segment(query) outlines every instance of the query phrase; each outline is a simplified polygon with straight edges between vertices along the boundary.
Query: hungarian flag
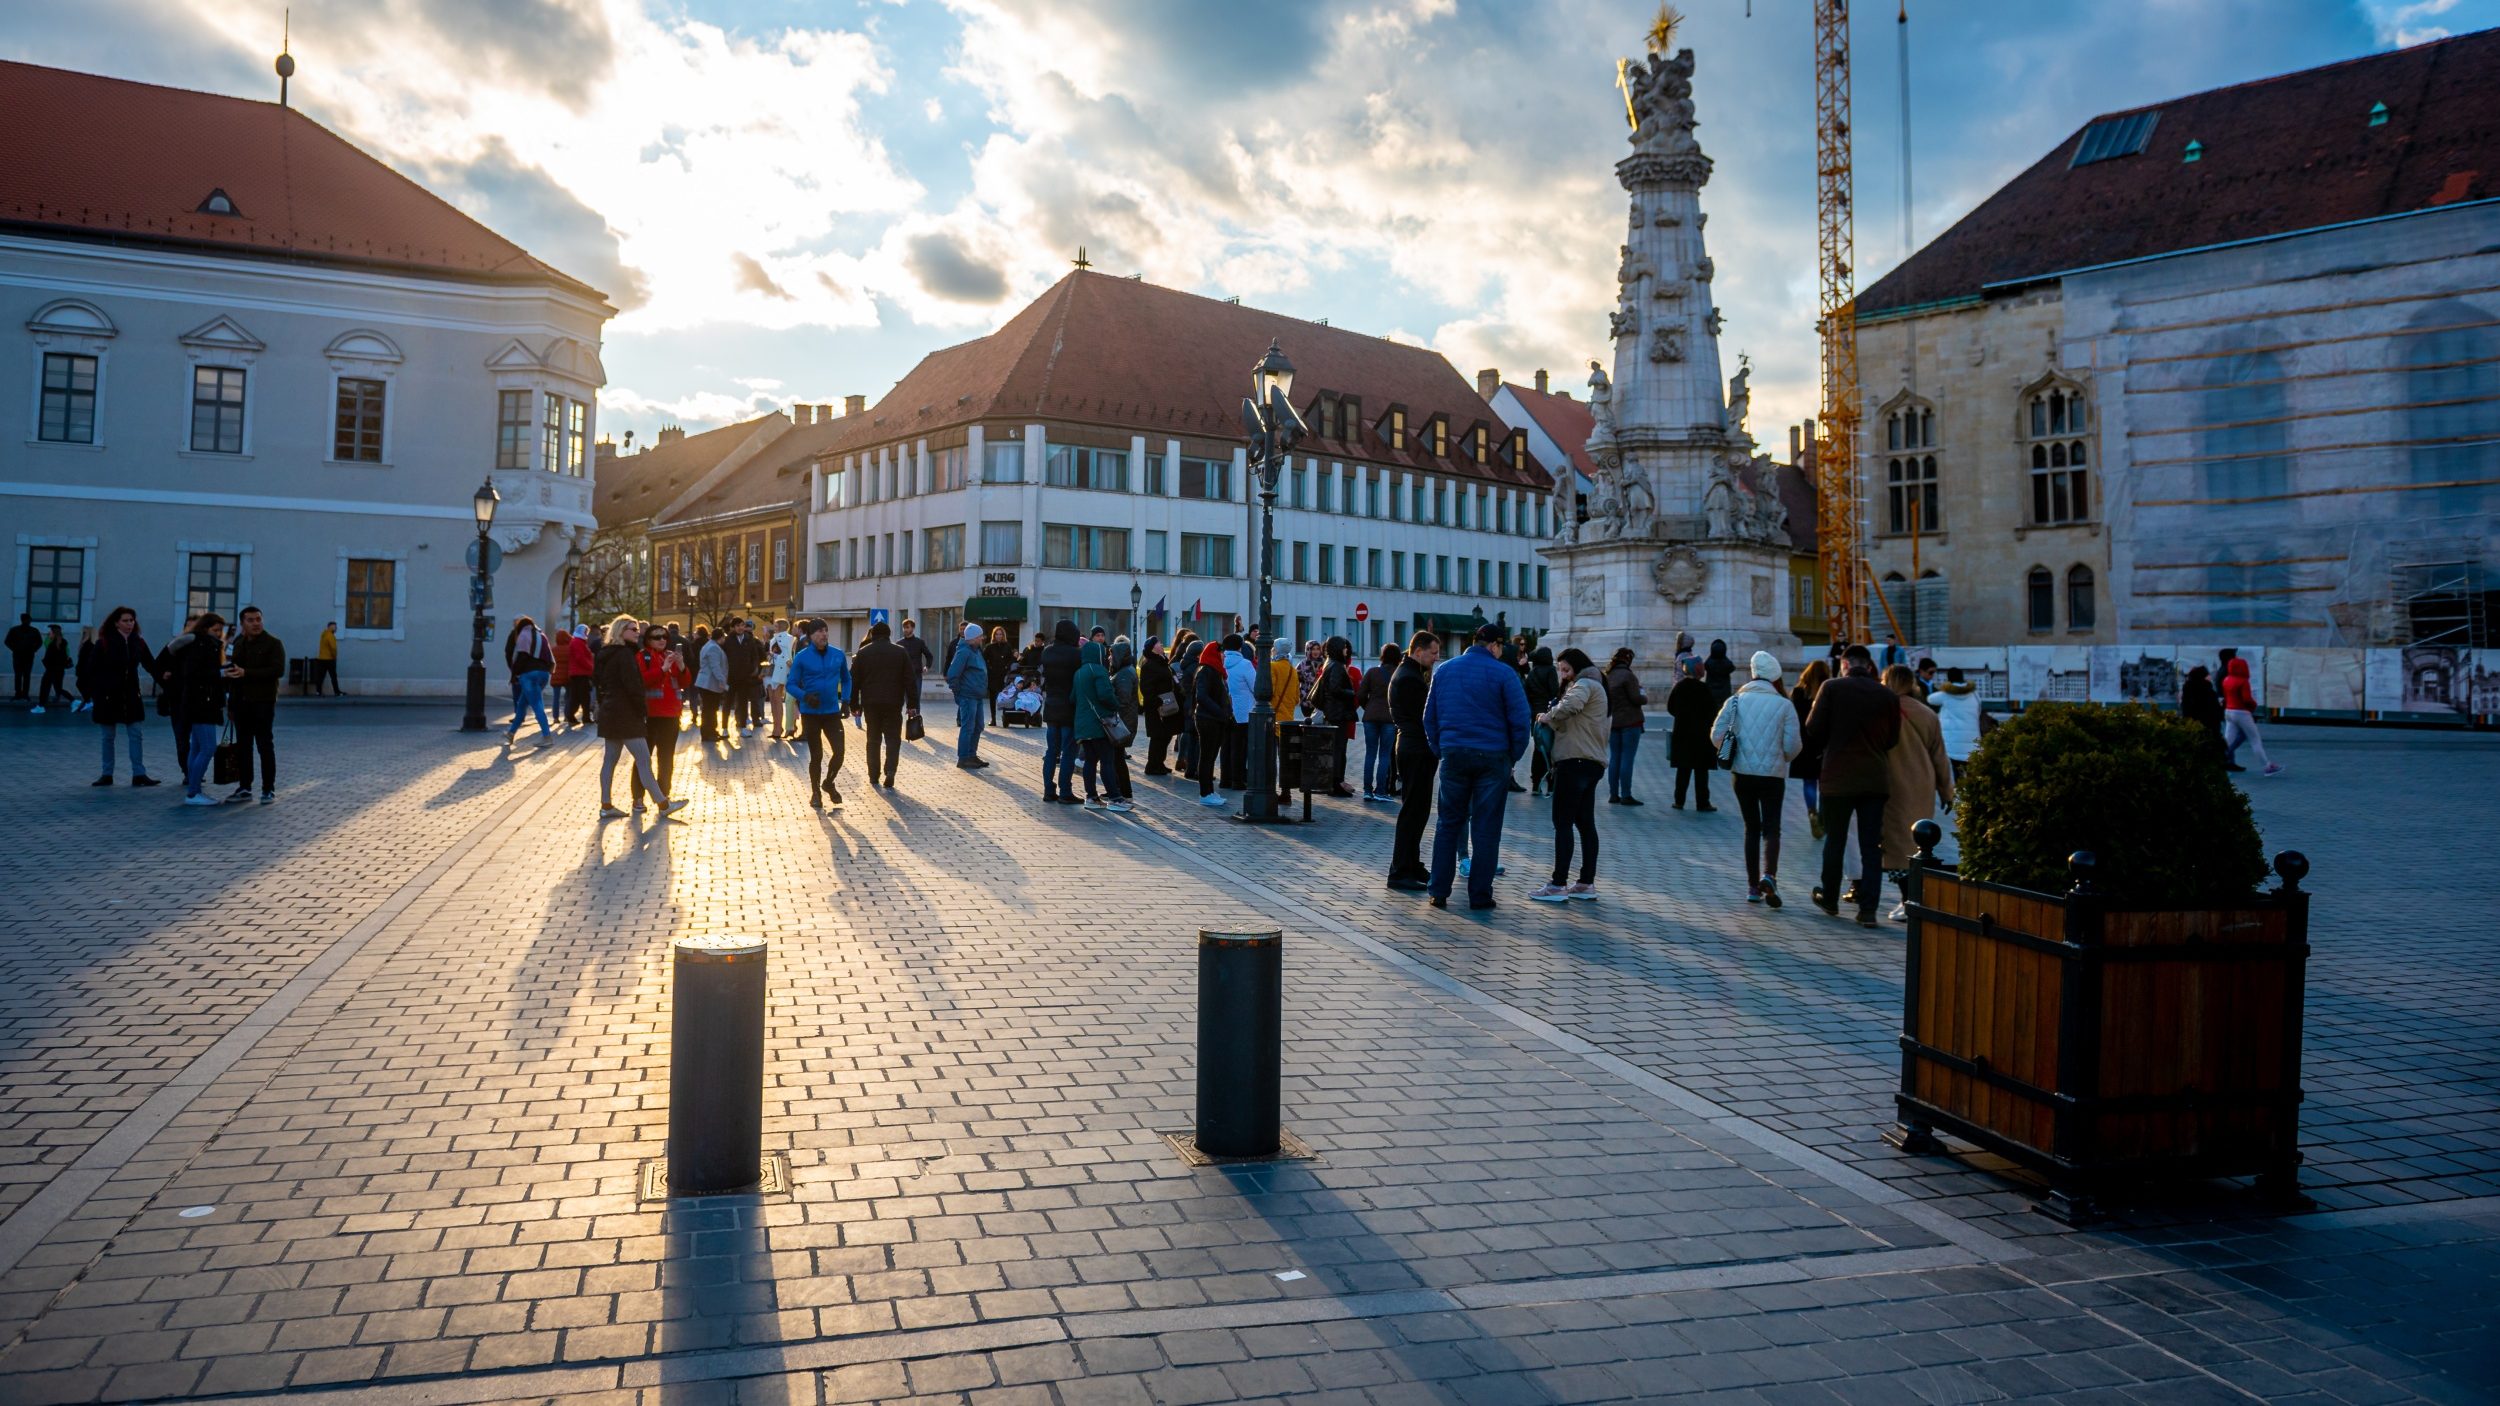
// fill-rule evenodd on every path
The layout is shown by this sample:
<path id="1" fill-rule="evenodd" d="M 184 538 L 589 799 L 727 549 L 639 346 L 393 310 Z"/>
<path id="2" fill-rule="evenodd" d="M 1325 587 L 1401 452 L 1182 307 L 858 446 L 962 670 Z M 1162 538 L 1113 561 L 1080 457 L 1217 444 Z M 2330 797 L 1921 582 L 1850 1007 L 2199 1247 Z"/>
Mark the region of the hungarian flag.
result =
<path id="1" fill-rule="evenodd" d="M 1202 621 L 1204 617 L 1203 598 L 1199 598 L 1193 605 L 1191 614 L 1193 619 Z"/>

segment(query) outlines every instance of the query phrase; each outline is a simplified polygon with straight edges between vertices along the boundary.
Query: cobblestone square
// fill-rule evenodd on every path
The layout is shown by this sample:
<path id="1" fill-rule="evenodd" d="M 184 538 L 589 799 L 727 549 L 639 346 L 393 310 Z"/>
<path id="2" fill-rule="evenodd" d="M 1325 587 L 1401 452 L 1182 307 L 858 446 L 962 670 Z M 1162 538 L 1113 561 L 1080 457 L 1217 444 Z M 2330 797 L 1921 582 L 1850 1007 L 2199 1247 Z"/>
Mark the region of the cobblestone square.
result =
<path id="1" fill-rule="evenodd" d="M 509 753 L 452 731 L 457 712 L 421 707 L 283 708 L 279 804 L 185 811 L 160 792 L 90 789 L 94 730 L 75 720 L 11 717 L 0 733 L 40 817 L 0 863 L 0 1399 L 981 1401 L 2481 1401 L 2500 1392 L 2489 1305 L 2500 1300 L 2500 964 L 2489 940 L 2500 853 L 2480 824 L 2500 770 L 2488 735 L 2278 727 L 2287 776 L 2249 786 L 2269 849 L 2300 848 L 2314 864 L 2303 1179 L 2316 1211 L 2269 1217 L 2229 1184 L 2142 1200 L 2105 1226 L 2069 1231 L 1988 1158 L 1908 1158 L 1880 1140 L 1898 1073 L 1901 934 L 1746 906 L 1735 814 L 1610 807 L 1597 904 L 1529 905 L 1551 852 L 1542 801 L 1513 797 L 1496 913 L 1436 912 L 1382 888 L 1393 808 L 1324 802 L 1313 825 L 1250 830 L 1151 779 L 1126 818 L 1039 803 L 1037 734 L 991 732 L 985 772 L 954 769 L 951 734 L 910 746 L 894 792 L 852 781 L 837 812 L 806 807 L 803 758 L 756 736 L 679 753 L 686 823 L 596 822 L 598 745 L 586 735 Z M 690 932 L 772 939 L 764 1140 L 792 1166 L 788 1195 L 639 1203 L 636 1170 L 663 1147 L 668 1091 L 667 942 Z M 1197 930 L 1240 926 L 1286 933 L 1285 1119 L 1317 1161 L 1191 1170 L 1160 1137 L 1191 1121 Z M 1794 884 L 1809 842 L 1792 799 L 1786 867 Z M 1648 748 L 1639 789 L 1664 801 L 1664 747 Z"/>

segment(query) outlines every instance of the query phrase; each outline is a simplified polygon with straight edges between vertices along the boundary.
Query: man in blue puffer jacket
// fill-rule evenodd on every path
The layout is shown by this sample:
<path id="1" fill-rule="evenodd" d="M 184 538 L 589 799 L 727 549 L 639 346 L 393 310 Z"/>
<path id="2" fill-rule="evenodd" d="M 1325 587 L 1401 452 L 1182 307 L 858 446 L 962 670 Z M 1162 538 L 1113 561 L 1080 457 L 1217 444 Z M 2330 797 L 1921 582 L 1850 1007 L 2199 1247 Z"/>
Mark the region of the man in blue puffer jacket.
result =
<path id="1" fill-rule="evenodd" d="M 1496 907 L 1491 884 L 1498 870 L 1498 848 L 1511 771 L 1529 746 L 1531 719 L 1521 675 L 1498 655 L 1506 630 L 1490 622 L 1477 629 L 1474 648 L 1434 670 L 1424 714 L 1425 743 L 1439 759 L 1439 809 L 1429 890 L 1434 907 L 1445 907 L 1455 878 L 1460 835 L 1466 831 L 1470 843 L 1469 907 L 1480 910 Z"/>
<path id="2" fill-rule="evenodd" d="M 824 620 L 802 621 L 801 631 L 807 643 L 793 655 L 787 679 L 787 696 L 797 702 L 808 759 L 811 806 L 819 809 L 844 803 L 837 784 L 846 746 L 841 721 L 854 693 L 849 663 L 842 651 L 828 648 L 829 626 Z M 821 739 L 830 737 L 831 765 L 823 764 Z"/>

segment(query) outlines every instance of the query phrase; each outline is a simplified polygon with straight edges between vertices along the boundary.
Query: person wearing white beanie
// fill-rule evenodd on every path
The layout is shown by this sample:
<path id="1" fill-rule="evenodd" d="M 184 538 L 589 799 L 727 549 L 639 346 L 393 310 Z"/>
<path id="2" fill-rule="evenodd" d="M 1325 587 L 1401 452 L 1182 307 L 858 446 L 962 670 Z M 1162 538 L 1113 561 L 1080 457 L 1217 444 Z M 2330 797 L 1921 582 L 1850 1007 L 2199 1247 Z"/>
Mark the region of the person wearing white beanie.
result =
<path id="1" fill-rule="evenodd" d="M 946 664 L 944 675 L 955 702 L 958 722 L 957 767 L 971 771 L 989 765 L 977 753 L 984 728 L 990 690 L 987 663 L 982 647 L 983 631 L 979 624 L 967 622 Z"/>
<path id="2" fill-rule="evenodd" d="M 1798 714 L 1782 688 L 1783 668 L 1775 656 L 1766 651 L 1756 651 L 1750 661 L 1750 679 L 1734 692 L 1719 712 L 1710 729 L 1710 740 L 1733 773 L 1732 785 L 1744 827 L 1744 850 L 1749 883 L 1748 900 L 1776 908 L 1781 905 L 1776 880 L 1787 768 L 1803 746 Z"/>

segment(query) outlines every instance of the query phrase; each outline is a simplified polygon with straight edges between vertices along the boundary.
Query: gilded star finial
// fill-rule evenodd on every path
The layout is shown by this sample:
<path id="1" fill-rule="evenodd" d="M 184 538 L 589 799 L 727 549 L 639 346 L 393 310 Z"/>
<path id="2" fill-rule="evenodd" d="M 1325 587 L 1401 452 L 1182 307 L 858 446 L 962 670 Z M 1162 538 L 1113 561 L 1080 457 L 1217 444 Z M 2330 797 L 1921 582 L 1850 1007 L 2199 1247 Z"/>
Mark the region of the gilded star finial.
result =
<path id="1" fill-rule="evenodd" d="M 1651 53 L 1670 54 L 1673 37 L 1685 18 L 1670 5 L 1662 3 L 1646 34 L 1646 46 Z"/>

